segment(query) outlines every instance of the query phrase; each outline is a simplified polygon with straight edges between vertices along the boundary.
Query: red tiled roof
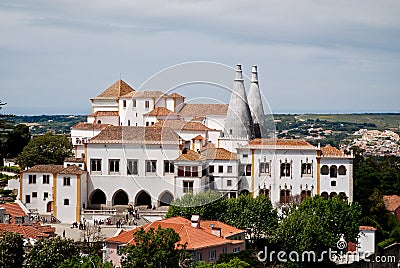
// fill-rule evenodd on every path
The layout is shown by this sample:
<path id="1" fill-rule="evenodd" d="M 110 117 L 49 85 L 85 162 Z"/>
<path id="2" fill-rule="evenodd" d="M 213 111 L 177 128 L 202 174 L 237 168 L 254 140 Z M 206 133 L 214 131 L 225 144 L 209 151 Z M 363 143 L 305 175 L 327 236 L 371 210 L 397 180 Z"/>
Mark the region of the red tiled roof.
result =
<path id="1" fill-rule="evenodd" d="M 164 107 L 158 107 L 147 113 L 143 115 L 147 116 L 169 116 L 174 115 L 172 116 L 177 116 L 178 114 Z"/>
<path id="2" fill-rule="evenodd" d="M 36 228 L 30 225 L 9 224 L 0 224 L 0 234 L 6 231 L 17 233 L 21 234 L 24 238 L 29 238 L 38 239 L 42 237 L 49 237 L 49 235 L 45 233 L 42 232 Z"/>
<path id="3" fill-rule="evenodd" d="M 106 124 L 102 124 L 84 123 L 79 123 L 77 124 L 70 129 L 83 130 L 100 130 L 104 129 L 110 125 Z"/>
<path id="4" fill-rule="evenodd" d="M 182 153 L 176 160 L 179 161 L 196 161 L 200 160 L 201 156 L 200 154 L 192 150 L 187 149 L 185 154 Z"/>
<path id="5" fill-rule="evenodd" d="M 86 172 L 82 170 L 82 169 L 75 165 L 71 165 L 69 166 L 68 166 L 59 172 L 57 173 L 60 174 L 69 174 L 82 175 L 80 174 L 86 173 Z"/>
<path id="6" fill-rule="evenodd" d="M 168 95 L 160 91 L 133 91 L 135 92 L 130 92 L 122 96 L 122 98 L 153 98 L 158 99 L 164 97 L 168 97 Z"/>
<path id="7" fill-rule="evenodd" d="M 174 230 L 174 231 L 178 233 L 181 239 L 179 244 L 186 244 L 186 250 L 193 250 L 227 244 L 236 244 L 245 242 L 240 240 L 230 240 L 220 237 L 214 235 L 207 229 L 201 228 L 196 228 L 191 226 L 191 222 L 181 217 L 175 217 L 157 221 L 144 225 L 143 228 L 146 232 L 152 228 L 157 229 L 159 225 L 162 229 L 170 228 Z M 133 235 L 138 229 L 135 229 L 130 231 L 120 233 L 118 236 L 106 239 L 107 242 L 130 244 L 134 244 Z"/>
<path id="8" fill-rule="evenodd" d="M 182 116 L 188 116 L 203 117 L 209 115 L 226 115 L 228 110 L 228 105 L 226 104 L 185 104 L 179 113 Z"/>
<path id="9" fill-rule="evenodd" d="M 170 97 L 177 98 L 186 98 L 181 95 L 177 93 L 173 93 L 169 95 Z"/>
<path id="10" fill-rule="evenodd" d="M 214 225 L 214 227 L 221 228 L 221 236 L 225 238 L 235 235 L 240 234 L 246 232 L 245 230 L 242 230 L 224 223 L 219 221 L 207 221 L 203 220 L 201 221 L 200 222 L 200 227 L 204 229 L 209 231 L 211 233 L 212 228 L 211 225 Z"/>
<path id="11" fill-rule="evenodd" d="M 322 154 L 323 156 L 330 157 L 347 157 L 343 152 L 336 148 L 328 144 L 328 145 L 324 146 L 326 147 L 321 148 Z"/>
<path id="12" fill-rule="evenodd" d="M 203 136 L 199 135 L 193 138 L 191 139 L 194 140 L 204 140 Z"/>
<path id="13" fill-rule="evenodd" d="M 237 154 L 235 153 L 233 153 L 223 148 L 209 148 L 207 149 L 202 151 L 201 154 L 203 159 L 210 160 L 237 160 Z"/>
<path id="14" fill-rule="evenodd" d="M 93 117 L 102 116 L 119 116 L 119 112 L 117 111 L 97 111 L 93 113 L 88 115 L 89 116 Z"/>
<path id="15" fill-rule="evenodd" d="M 10 215 L 11 217 L 11 223 L 15 223 L 15 218 L 18 217 L 26 217 L 28 216 L 18 203 L 5 203 L 0 205 L 0 208 L 5 208 L 6 210 L 6 212 L 5 213 Z"/>
<path id="16" fill-rule="evenodd" d="M 383 196 L 383 199 L 387 210 L 391 212 L 393 212 L 398 208 L 400 207 L 400 196 L 396 195 L 385 195 L 387 196 Z"/>
<path id="17" fill-rule="evenodd" d="M 22 172 L 23 173 L 51 173 L 55 174 L 60 172 L 60 171 L 64 169 L 63 165 L 54 165 L 48 164 L 50 165 L 36 165 L 31 168 L 27 170 Z"/>
<path id="18" fill-rule="evenodd" d="M 270 139 L 261 138 L 257 138 L 252 140 L 247 144 L 251 147 L 254 146 L 269 146 L 277 148 L 277 149 L 282 148 L 287 148 L 296 147 L 300 149 L 312 149 L 316 150 L 317 148 L 313 146 L 309 143 L 304 140 L 300 139 L 274 139 L 268 138 Z"/>
<path id="19" fill-rule="evenodd" d="M 93 99 L 118 99 L 118 98 L 131 92 L 134 92 L 134 89 L 127 84 L 127 83 L 122 80 L 118 80 L 99 95 Z"/>
<path id="20" fill-rule="evenodd" d="M 359 230 L 362 231 L 376 231 L 377 229 L 375 227 L 369 226 L 359 226 Z"/>
<path id="21" fill-rule="evenodd" d="M 98 135 L 90 139 L 88 143 L 115 143 L 119 144 L 124 143 L 154 144 L 179 144 L 179 140 L 180 138 L 174 131 L 167 127 L 161 128 L 152 126 L 148 127 L 128 126 L 110 126 L 105 129 L 101 131 Z"/>
<path id="22" fill-rule="evenodd" d="M 160 120 L 153 125 L 155 127 L 168 127 L 174 130 L 178 130 L 197 131 L 205 131 L 212 130 L 203 124 L 199 122 L 194 122 L 192 121 L 186 122 L 182 120 Z"/>
<path id="23" fill-rule="evenodd" d="M 68 157 L 65 159 L 65 162 L 82 163 L 84 163 L 84 159 L 82 158 Z"/>

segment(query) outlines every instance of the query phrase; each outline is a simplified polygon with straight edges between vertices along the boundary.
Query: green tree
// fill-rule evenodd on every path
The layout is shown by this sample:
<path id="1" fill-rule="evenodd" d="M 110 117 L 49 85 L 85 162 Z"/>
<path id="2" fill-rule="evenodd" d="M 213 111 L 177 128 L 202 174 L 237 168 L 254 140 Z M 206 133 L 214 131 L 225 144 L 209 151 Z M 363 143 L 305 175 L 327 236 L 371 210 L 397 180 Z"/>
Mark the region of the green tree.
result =
<path id="1" fill-rule="evenodd" d="M 250 267 L 250 264 L 246 263 L 248 262 L 243 261 L 239 258 L 238 257 L 234 257 L 228 262 L 216 263 L 218 264 L 212 263 L 207 263 L 201 262 L 196 265 L 196 268 L 239 268 Z"/>
<path id="2" fill-rule="evenodd" d="M 2 232 L 0 240 L 0 267 L 8 268 L 6 267 L 15 268 L 22 267 L 24 259 L 23 239 L 21 235 L 16 233 L 10 232 Z"/>
<path id="3" fill-rule="evenodd" d="M 65 136 L 54 135 L 50 133 L 46 133 L 46 134 L 33 138 L 18 156 L 17 158 L 17 162 L 23 169 L 27 167 L 31 167 L 38 164 L 62 164 L 65 158 L 72 155 L 72 145 Z"/>
<path id="4" fill-rule="evenodd" d="M 111 268 L 113 267 L 112 263 L 108 262 L 103 262 L 101 258 L 98 255 L 92 254 L 87 256 L 84 255 L 80 257 L 76 256 L 74 256 L 68 259 L 62 263 L 59 267 L 62 268 L 94 268 L 92 267 L 101 268 Z"/>
<path id="5" fill-rule="evenodd" d="M 128 245 L 123 251 L 124 256 L 121 262 L 122 267 L 129 267 L 133 268 L 138 267 L 159 267 L 172 268 L 185 266 L 190 258 L 185 250 L 185 245 L 179 244 L 180 238 L 178 234 L 171 228 L 164 229 L 159 226 L 157 229 L 152 228 L 146 232 L 143 228 L 134 233 L 134 245 Z"/>
<path id="6" fill-rule="evenodd" d="M 221 214 L 225 211 L 226 201 L 221 193 L 210 191 L 206 191 L 208 192 L 194 194 L 192 193 L 185 194 L 182 198 L 179 198 L 172 203 L 167 212 L 166 217 L 180 216 L 185 218 L 190 219 L 192 215 L 200 215 L 201 219 L 208 220 L 218 220 Z"/>
<path id="7" fill-rule="evenodd" d="M 25 267 L 40 268 L 57 268 L 66 260 L 75 256 L 78 257 L 79 251 L 75 244 L 73 240 L 67 239 L 63 239 L 59 237 L 47 239 L 42 238 L 37 241 L 28 254 L 25 263 Z"/>
<path id="8" fill-rule="evenodd" d="M 292 251 L 299 253 L 299 257 L 298 262 L 289 262 L 284 266 L 303 267 L 320 267 L 321 263 L 316 263 L 312 254 L 309 262 L 303 261 L 301 257 L 302 252 L 309 251 L 315 252 L 315 258 L 320 258 L 323 251 L 329 251 L 329 249 L 338 250 L 337 243 L 343 237 L 347 242 L 356 241 L 360 216 L 361 212 L 360 207 L 357 203 L 350 204 L 342 200 L 337 197 L 330 200 L 324 200 L 321 196 L 316 196 L 312 198 L 308 198 L 298 207 L 293 208 L 289 215 L 283 218 L 274 236 L 274 247 L 276 251 L 282 250 L 288 253 Z M 330 262 L 326 254 L 324 260 L 327 266 Z"/>
<path id="9" fill-rule="evenodd" d="M 18 154 L 22 152 L 24 147 L 28 144 L 31 138 L 30 132 L 29 131 L 29 127 L 23 124 L 18 124 L 7 136 L 6 149 L 7 153 L 7 157 L 16 157 Z"/>

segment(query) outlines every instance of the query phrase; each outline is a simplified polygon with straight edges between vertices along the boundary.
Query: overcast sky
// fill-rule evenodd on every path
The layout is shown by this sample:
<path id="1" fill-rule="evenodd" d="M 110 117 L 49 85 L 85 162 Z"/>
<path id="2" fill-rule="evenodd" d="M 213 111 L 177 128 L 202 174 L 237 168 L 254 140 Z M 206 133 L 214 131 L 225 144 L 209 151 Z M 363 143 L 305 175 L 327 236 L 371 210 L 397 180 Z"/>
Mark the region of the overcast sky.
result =
<path id="1" fill-rule="evenodd" d="M 170 66 L 189 61 L 211 61 L 234 67 L 238 63 L 242 64 L 245 74 L 250 75 L 251 65 L 258 64 L 261 89 L 274 113 L 302 113 L 387 112 L 400 112 L 400 1 L 370 0 L 294 1 L 241 1 L 223 0 L 219 1 L 195 0 L 168 1 L 44 0 L 0 0 L 0 100 L 9 103 L 3 108 L 2 113 L 27 114 L 90 114 L 90 98 L 95 97 L 120 77 L 136 89 L 152 75 Z M 190 99 L 206 96 L 228 104 L 230 95 L 225 91 L 201 90 L 201 86 L 176 89 Z M 168 90 L 161 85 L 154 90 Z"/>

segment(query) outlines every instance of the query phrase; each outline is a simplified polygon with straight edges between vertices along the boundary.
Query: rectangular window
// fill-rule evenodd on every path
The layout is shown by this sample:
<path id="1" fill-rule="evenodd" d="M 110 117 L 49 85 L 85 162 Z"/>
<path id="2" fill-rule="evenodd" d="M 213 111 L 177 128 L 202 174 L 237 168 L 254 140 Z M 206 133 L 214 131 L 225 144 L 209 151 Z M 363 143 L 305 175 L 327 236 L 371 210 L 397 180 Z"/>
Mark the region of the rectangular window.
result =
<path id="1" fill-rule="evenodd" d="M 269 163 L 265 162 L 261 162 L 259 166 L 259 173 L 262 174 L 269 174 L 269 172 L 270 168 Z"/>
<path id="2" fill-rule="evenodd" d="M 193 191 L 193 181 L 184 181 L 183 184 L 183 192 L 186 193 L 192 193 Z"/>
<path id="3" fill-rule="evenodd" d="M 28 179 L 29 179 L 28 183 L 31 184 L 36 184 L 36 175 L 29 175 Z"/>
<path id="4" fill-rule="evenodd" d="M 303 163 L 301 166 L 301 174 L 304 175 L 311 175 L 312 173 L 312 164 L 310 163 Z"/>
<path id="5" fill-rule="evenodd" d="M 118 159 L 112 159 L 110 160 L 109 161 L 109 173 L 119 173 L 120 169 L 119 168 L 119 164 L 120 160 Z"/>
<path id="6" fill-rule="evenodd" d="M 64 205 L 67 206 L 69 205 L 69 199 L 64 199 Z"/>
<path id="7" fill-rule="evenodd" d="M 209 251 L 209 260 L 215 260 L 216 258 L 216 250 L 213 250 Z"/>
<path id="8" fill-rule="evenodd" d="M 43 198 L 46 199 L 48 198 L 48 192 L 44 192 Z"/>
<path id="9" fill-rule="evenodd" d="M 237 253 L 240 252 L 240 247 L 237 247 L 233 248 L 233 253 Z"/>
<path id="10" fill-rule="evenodd" d="M 164 161 L 164 173 L 167 174 L 173 174 L 175 172 L 174 169 L 174 163 L 169 161 Z"/>
<path id="11" fill-rule="evenodd" d="M 138 175 L 138 160 L 127 160 L 127 174 L 130 175 Z"/>
<path id="12" fill-rule="evenodd" d="M 218 167 L 218 173 L 223 173 L 223 167 L 224 166 L 220 165 Z"/>
<path id="13" fill-rule="evenodd" d="M 202 253 L 197 253 L 197 260 L 198 262 L 202 261 Z"/>
<path id="14" fill-rule="evenodd" d="M 50 182 L 50 175 L 43 175 L 43 184 L 49 184 Z"/>
<path id="15" fill-rule="evenodd" d="M 280 171 L 281 177 L 290 177 L 291 173 L 291 164 L 289 163 L 282 163 L 281 166 L 281 173 Z"/>
<path id="16" fill-rule="evenodd" d="M 243 154 L 243 158 L 248 158 L 248 154 Z"/>
<path id="17" fill-rule="evenodd" d="M 227 186 L 232 186 L 232 180 L 227 180 Z"/>
<path id="18" fill-rule="evenodd" d="M 135 108 L 136 108 L 136 102 L 135 98 L 132 102 L 132 107 Z M 136 116 L 137 118 L 137 113 Z"/>
<path id="19" fill-rule="evenodd" d="M 126 100 L 123 100 L 123 108 L 126 108 Z"/>
<path id="20" fill-rule="evenodd" d="M 101 172 L 101 159 L 91 159 L 90 164 L 91 162 L 91 171 L 94 172 Z"/>
<path id="21" fill-rule="evenodd" d="M 37 192 L 32 192 L 32 198 L 37 198 Z"/>
<path id="22" fill-rule="evenodd" d="M 225 246 L 222 250 L 222 253 L 227 253 L 227 248 Z"/>
<path id="23" fill-rule="evenodd" d="M 184 175 L 184 166 L 178 166 L 178 176 L 183 177 Z"/>
<path id="24" fill-rule="evenodd" d="M 251 172 L 252 166 L 253 165 L 249 164 L 247 166 L 246 164 L 245 176 L 251 176 Z"/>
<path id="25" fill-rule="evenodd" d="M 70 186 L 70 177 L 64 177 L 63 180 L 63 185 L 66 186 Z"/>
<path id="26" fill-rule="evenodd" d="M 30 203 L 30 195 L 26 195 L 25 197 L 25 201 L 26 203 Z"/>
<path id="27" fill-rule="evenodd" d="M 192 177 L 198 177 L 198 167 L 197 166 L 193 166 L 192 169 Z"/>
<path id="28" fill-rule="evenodd" d="M 146 173 L 156 173 L 157 169 L 157 161 L 155 160 L 147 160 L 146 163 Z"/>
<path id="29" fill-rule="evenodd" d="M 145 109 L 149 109 L 150 105 L 150 103 L 147 99 L 145 102 Z"/>
<path id="30" fill-rule="evenodd" d="M 336 186 L 336 181 L 331 181 L 331 186 L 334 186 L 332 187 Z"/>
<path id="31" fill-rule="evenodd" d="M 214 173 L 214 165 L 209 165 L 209 173 Z"/>
<path id="32" fill-rule="evenodd" d="M 227 169 L 227 173 L 232 173 L 233 171 L 233 170 L 232 166 L 228 166 Z"/>

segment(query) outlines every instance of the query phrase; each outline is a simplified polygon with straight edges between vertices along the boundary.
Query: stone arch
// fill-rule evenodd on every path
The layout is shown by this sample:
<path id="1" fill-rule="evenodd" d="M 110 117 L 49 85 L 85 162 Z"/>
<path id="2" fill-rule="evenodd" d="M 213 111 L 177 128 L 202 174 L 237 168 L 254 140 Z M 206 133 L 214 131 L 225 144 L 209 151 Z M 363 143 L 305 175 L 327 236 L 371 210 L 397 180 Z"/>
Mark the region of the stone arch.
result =
<path id="1" fill-rule="evenodd" d="M 89 200 L 90 200 L 90 204 L 95 205 L 106 204 L 106 197 L 105 193 L 101 190 L 99 189 L 95 189 L 91 194 Z"/>
<path id="2" fill-rule="evenodd" d="M 331 192 L 330 194 L 330 198 L 333 198 L 338 195 L 337 194 L 336 192 Z"/>
<path id="3" fill-rule="evenodd" d="M 129 201 L 129 199 L 128 195 L 124 190 L 120 189 L 114 193 L 112 200 L 112 205 L 128 205 Z"/>
<path id="4" fill-rule="evenodd" d="M 326 200 L 330 197 L 329 196 L 327 192 L 322 192 L 321 195 L 324 199 L 325 200 Z"/>
<path id="5" fill-rule="evenodd" d="M 172 202 L 174 199 L 174 198 L 172 193 L 168 191 L 164 191 L 161 195 L 160 193 L 159 202 L 159 206 L 169 206 Z"/>
<path id="6" fill-rule="evenodd" d="M 152 205 L 151 201 L 151 197 L 145 190 L 141 190 L 136 196 L 135 201 L 135 206 L 146 206 L 150 208 Z"/>
<path id="7" fill-rule="evenodd" d="M 246 189 L 243 190 L 239 192 L 241 193 L 238 195 L 248 195 L 249 193 L 250 192 Z"/>
<path id="8" fill-rule="evenodd" d="M 46 206 L 46 212 L 52 212 L 52 208 L 53 202 L 51 201 L 49 201 Z"/>

